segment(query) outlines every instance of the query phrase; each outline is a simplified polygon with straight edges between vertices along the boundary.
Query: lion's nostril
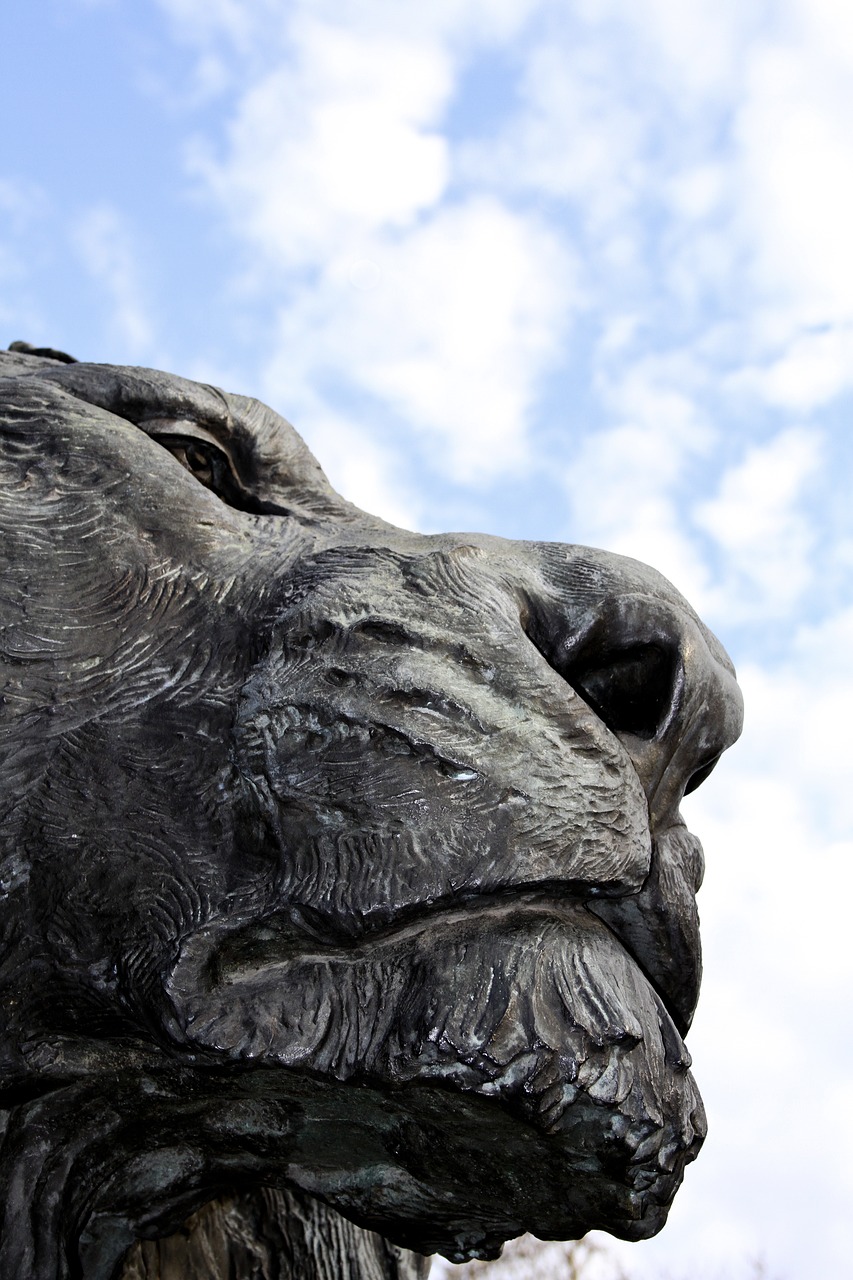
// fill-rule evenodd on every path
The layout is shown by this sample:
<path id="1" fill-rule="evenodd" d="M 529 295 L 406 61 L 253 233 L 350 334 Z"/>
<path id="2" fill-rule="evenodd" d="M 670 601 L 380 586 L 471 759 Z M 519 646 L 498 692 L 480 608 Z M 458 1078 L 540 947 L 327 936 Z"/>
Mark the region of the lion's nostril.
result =
<path id="1" fill-rule="evenodd" d="M 579 611 L 562 601 L 528 599 L 521 617 L 522 628 L 552 669 L 584 700 L 612 733 L 644 742 L 668 738 L 684 695 L 686 650 L 684 619 L 664 602 L 632 592 L 602 600 Z"/>
<path id="2" fill-rule="evenodd" d="M 634 644 L 584 655 L 582 664 L 569 664 L 561 673 L 567 681 L 593 709 L 612 732 L 629 734 L 646 739 L 654 738 L 666 720 L 671 709 L 675 679 L 675 656 L 657 644 Z"/>
<path id="3" fill-rule="evenodd" d="M 696 790 L 707 778 L 714 769 L 720 758 L 721 753 L 719 753 L 701 767 L 694 771 L 684 789 L 685 796 Z"/>

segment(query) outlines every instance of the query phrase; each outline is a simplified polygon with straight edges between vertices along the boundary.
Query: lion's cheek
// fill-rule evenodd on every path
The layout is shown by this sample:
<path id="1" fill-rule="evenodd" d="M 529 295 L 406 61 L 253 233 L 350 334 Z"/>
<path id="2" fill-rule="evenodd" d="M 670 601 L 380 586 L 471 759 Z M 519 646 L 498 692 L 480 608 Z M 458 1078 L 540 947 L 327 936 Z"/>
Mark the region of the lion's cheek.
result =
<path id="1" fill-rule="evenodd" d="M 253 855 L 262 847 L 278 907 L 291 902 L 312 908 L 344 930 L 359 933 L 366 924 L 389 921 L 402 912 L 467 895 L 546 885 L 579 896 L 638 891 L 648 874 L 651 850 L 645 799 L 638 779 L 615 739 L 600 742 L 574 724 L 571 739 L 543 717 L 529 716 L 523 725 L 502 724 L 477 735 L 424 733 L 411 723 L 396 725 L 355 716 L 352 709 L 310 692 L 300 703 L 257 699 L 265 709 L 242 714 L 237 730 L 238 763 L 244 786 L 244 809 L 255 816 L 244 825 Z"/>

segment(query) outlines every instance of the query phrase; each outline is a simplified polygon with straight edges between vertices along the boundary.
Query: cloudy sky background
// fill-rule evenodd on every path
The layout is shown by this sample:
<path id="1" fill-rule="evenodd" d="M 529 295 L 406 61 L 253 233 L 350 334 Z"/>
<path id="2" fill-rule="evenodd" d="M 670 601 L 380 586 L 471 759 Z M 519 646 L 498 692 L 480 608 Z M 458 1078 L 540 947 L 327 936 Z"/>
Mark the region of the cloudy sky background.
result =
<path id="1" fill-rule="evenodd" d="M 701 898 L 708 975 L 690 1044 L 712 1129 L 659 1240 L 625 1250 L 633 1276 L 743 1280 L 759 1257 L 778 1280 L 842 1280 L 852 1274 L 853 1112 L 850 765 L 853 533 L 853 6 L 845 0 L 312 0 L 43 0 L 4 12 L 0 52 L 0 346 L 18 338 L 61 347 L 84 359 L 155 365 L 263 397 L 295 422 L 345 495 L 391 520 L 427 531 L 450 528 L 595 544 L 647 560 L 671 576 L 725 641 L 741 672 L 749 712 L 744 740 L 688 805 L 710 863 Z"/>

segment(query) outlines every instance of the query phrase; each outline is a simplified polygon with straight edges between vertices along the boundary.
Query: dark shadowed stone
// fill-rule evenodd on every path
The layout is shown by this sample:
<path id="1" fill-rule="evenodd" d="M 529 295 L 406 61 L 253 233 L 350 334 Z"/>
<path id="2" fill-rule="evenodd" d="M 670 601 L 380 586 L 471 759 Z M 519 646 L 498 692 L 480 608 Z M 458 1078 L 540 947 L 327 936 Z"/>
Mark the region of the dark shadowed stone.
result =
<path id="1" fill-rule="evenodd" d="M 1 667 L 0 1084 L 2 1099 L 0 1275 L 18 1280 L 115 1280 L 157 1280 L 308 1276 L 416 1280 L 433 1250 L 457 1259 L 491 1255 L 521 1231 L 566 1240 L 598 1227 L 630 1240 L 656 1233 L 706 1129 L 684 1042 L 699 991 L 700 959 L 695 894 L 702 877 L 702 849 L 681 821 L 678 806 L 740 732 L 740 698 L 728 656 L 676 590 L 650 567 L 598 550 L 458 533 L 426 537 L 389 526 L 339 498 L 290 424 L 258 402 L 154 371 L 70 362 L 62 353 L 20 348 L 0 357 Z"/>

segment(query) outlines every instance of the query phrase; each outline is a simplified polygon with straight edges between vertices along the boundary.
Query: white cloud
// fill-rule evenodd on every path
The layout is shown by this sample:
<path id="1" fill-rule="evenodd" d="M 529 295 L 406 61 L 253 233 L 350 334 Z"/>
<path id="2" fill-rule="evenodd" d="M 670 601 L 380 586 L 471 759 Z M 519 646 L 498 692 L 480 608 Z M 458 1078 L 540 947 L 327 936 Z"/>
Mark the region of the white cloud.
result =
<path id="1" fill-rule="evenodd" d="M 215 38 L 225 38 L 235 51 L 247 54 L 265 30 L 269 41 L 275 43 L 277 30 L 282 24 L 282 7 L 273 0 L 159 0 L 160 6 L 172 20 L 176 29 L 186 41 L 203 47 Z"/>
<path id="2" fill-rule="evenodd" d="M 674 215 L 689 223 L 706 219 L 720 208 L 725 194 L 726 176 L 724 167 L 718 162 L 700 161 L 676 172 L 668 183 L 667 192 Z"/>
<path id="3" fill-rule="evenodd" d="M 442 214 L 402 244 L 382 255 L 397 286 L 393 312 L 385 306 L 390 296 L 377 290 L 368 296 L 376 301 L 370 332 L 370 348 L 355 376 L 395 406 L 405 419 L 441 437 L 451 470 L 468 478 L 512 469 L 521 463 L 537 376 L 553 357 L 564 326 L 571 287 L 567 262 L 554 238 L 532 220 L 523 219 L 490 202 L 475 202 Z"/>
<path id="4" fill-rule="evenodd" d="M 777 4 L 657 0 L 639 9 L 623 0 L 589 0 L 526 52 L 520 106 L 497 137 L 462 147 L 460 171 L 468 182 L 487 183 L 497 192 L 521 188 L 556 198 L 578 223 L 592 308 L 606 314 L 627 304 L 659 308 L 668 294 L 673 314 L 723 308 L 739 337 L 728 353 L 729 366 L 743 371 L 728 384 L 731 395 L 758 394 L 770 404 L 811 412 L 851 386 L 850 335 L 853 314 L 853 138 L 846 124 L 853 115 L 853 30 L 848 5 L 800 0 Z M 713 352 L 698 355 L 713 372 Z"/>
<path id="5" fill-rule="evenodd" d="M 842 324 L 815 332 L 799 332 L 790 337 L 778 358 L 740 370 L 730 381 L 735 392 L 745 391 L 757 395 L 768 405 L 803 412 L 813 411 L 826 405 L 853 384 L 853 324 Z"/>
<path id="6" fill-rule="evenodd" d="M 721 471 L 711 496 L 696 500 L 697 488 L 709 489 L 718 467 L 718 434 L 705 423 L 689 394 L 702 395 L 695 374 L 675 361 L 648 360 L 629 367 L 618 382 L 602 378 L 604 402 L 621 424 L 589 433 L 567 467 L 565 485 L 572 504 L 571 536 L 653 564 L 665 574 L 715 626 L 722 628 L 792 615 L 821 569 L 814 556 L 822 518 L 814 506 L 812 490 L 822 474 L 824 438 L 815 428 L 785 428 L 761 445 L 746 445 L 737 460 Z M 703 546 L 700 533 L 713 540 L 712 556 Z"/>
<path id="7" fill-rule="evenodd" d="M 324 264 L 349 246 L 355 251 L 361 238 L 380 229 L 404 227 L 441 198 L 448 178 L 447 146 L 433 126 L 449 94 L 452 81 L 449 57 L 439 46 L 388 38 L 365 38 L 345 29 L 309 20 L 294 25 L 292 50 L 241 97 L 229 127 L 226 151 L 220 160 L 198 154 L 195 164 L 240 234 L 248 236 L 263 257 L 287 268 Z"/>
<path id="8" fill-rule="evenodd" d="M 500 137 L 460 148 L 460 171 L 468 182 L 478 182 L 502 189 L 528 188 L 556 198 L 582 201 L 581 217 L 595 226 L 609 226 L 615 217 L 629 209 L 647 172 L 644 154 L 649 117 L 618 91 L 614 93 L 613 68 L 600 48 L 581 39 L 569 49 L 551 41 L 533 46 L 526 59 L 520 90 L 523 105 Z"/>
<path id="9" fill-rule="evenodd" d="M 715 436 L 697 409 L 692 398 L 695 373 L 678 360 L 643 360 L 598 377 L 608 413 L 619 419 L 619 425 L 590 433 L 570 460 L 564 481 L 572 504 L 572 537 L 654 564 L 700 609 L 707 587 L 707 572 L 684 529 L 680 506 L 691 469 L 712 450 Z"/>
<path id="10" fill-rule="evenodd" d="M 849 777 L 849 753 L 844 743 L 842 761 L 832 758 L 853 699 L 849 671 L 839 680 L 837 662 L 850 654 L 845 642 L 843 654 L 823 645 L 810 662 L 798 662 L 775 678 L 751 667 L 742 671 L 748 722 L 743 744 L 734 751 L 720 785 L 696 796 L 692 820 L 703 835 L 710 871 L 700 899 L 706 943 L 706 982 L 691 1046 L 700 1076 L 707 1075 L 712 1124 L 706 1182 L 700 1156 L 691 1216 L 693 1225 L 709 1224 L 700 1237 L 701 1257 L 721 1264 L 725 1259 L 711 1223 L 750 1242 L 750 1252 L 767 1251 L 781 1274 L 796 1278 L 817 1274 L 839 1280 L 847 1274 L 847 1247 L 824 1237 L 824 1223 L 845 1219 L 851 1184 L 846 1153 L 853 1135 L 848 1107 L 838 1103 L 849 1095 L 853 1044 L 847 1019 L 838 1015 L 848 1004 L 853 972 L 848 916 L 853 883 L 853 849 L 849 817 L 839 796 L 834 804 L 838 835 L 833 836 L 823 816 L 829 788 Z M 821 776 L 827 766 L 833 783 Z"/>
<path id="11" fill-rule="evenodd" d="M 311 430 L 309 415 L 336 416 L 330 385 L 356 392 L 362 402 L 361 435 L 371 449 L 400 447 L 403 431 L 420 440 L 436 471 L 476 483 L 519 470 L 527 464 L 526 440 L 543 375 L 559 356 L 569 318 L 581 303 L 574 257 L 540 217 L 491 196 L 448 199 L 452 150 L 441 124 L 457 85 L 463 45 L 508 38 L 538 5 L 509 0 L 497 6 L 440 4 L 404 17 L 384 0 L 366 0 L 343 11 L 322 6 L 294 6 L 285 20 L 269 21 L 265 67 L 235 99 L 221 145 L 198 144 L 192 161 L 197 175 L 249 252 L 248 293 L 281 296 L 264 389 Z M 267 10 L 263 2 L 236 9 L 224 3 L 201 24 L 200 45 L 217 29 L 239 50 L 259 36 Z M 170 0 L 166 7 L 188 28 L 195 8 L 189 0 Z"/>
<path id="12" fill-rule="evenodd" d="M 808 796 L 812 803 L 814 836 L 834 849 L 851 836 L 850 810 L 848 801 L 851 755 L 848 727 L 853 721 L 853 681 L 850 674 L 850 657 L 853 652 L 853 607 L 849 607 L 816 624 L 800 625 L 792 635 L 786 665 L 772 673 L 753 663 L 746 672 L 754 726 L 751 736 L 754 757 L 766 772 L 773 773 L 796 794 Z"/>
<path id="13" fill-rule="evenodd" d="M 692 98 L 706 99 L 709 94 L 730 91 L 738 60 L 760 7 L 737 0 L 693 0 L 688 5 L 675 0 L 653 0 L 641 10 L 623 0 L 622 11 L 648 41 L 664 62 L 668 73 L 667 79 Z"/>
<path id="14" fill-rule="evenodd" d="M 28 228 L 34 220 L 45 212 L 46 204 L 45 192 L 42 187 L 32 182 L 18 178 L 0 177 L 0 214 L 13 232 L 18 233 Z"/>
<path id="15" fill-rule="evenodd" d="M 664 432 L 654 434 L 641 426 L 625 425 L 596 433 L 582 446 L 567 475 L 567 488 L 572 501 L 572 537 L 655 565 L 695 602 L 704 592 L 704 574 L 698 558 L 682 530 L 672 491 L 655 463 L 660 458 L 663 472 L 684 466 L 685 452 L 672 447 Z"/>
<path id="16" fill-rule="evenodd" d="M 849 233 L 853 212 L 853 141 L 847 123 L 853 113 L 853 26 L 849 6 L 825 0 L 791 0 L 772 9 L 773 20 L 744 56 L 740 88 L 734 103 L 729 161 L 730 200 L 724 226 L 733 248 L 732 263 L 739 273 L 730 283 L 742 314 L 744 365 L 742 378 L 733 380 L 733 390 L 759 394 L 769 404 L 811 413 L 850 388 L 853 314 L 853 243 Z"/>
<path id="17" fill-rule="evenodd" d="M 322 463 L 330 481 L 336 490 L 363 510 L 404 528 L 415 529 L 422 523 L 422 512 L 418 497 L 401 474 L 399 455 L 371 437 L 370 433 L 348 419 L 335 414 L 319 401 L 305 406 L 306 442 Z"/>
<path id="18" fill-rule="evenodd" d="M 225 37 L 235 52 L 245 55 L 277 54 L 289 39 L 290 23 L 306 17 L 326 23 L 340 24 L 364 36 L 402 35 L 412 41 L 441 39 L 461 46 L 469 42 L 497 43 L 513 38 L 528 19 L 547 5 L 547 0 L 469 0 L 462 6 L 458 0 L 435 0 L 428 6 L 401 6 L 397 0 L 349 0 L 345 11 L 337 0 L 296 0 L 285 8 L 276 0 L 158 0 L 161 8 L 169 15 L 184 39 L 202 47 L 213 39 Z"/>
<path id="19" fill-rule="evenodd" d="M 717 495 L 695 507 L 694 522 L 712 536 L 727 558 L 718 607 L 732 619 L 746 615 L 777 616 L 789 612 L 814 578 L 813 550 L 816 536 L 815 519 L 804 510 L 805 489 L 821 463 L 821 437 L 815 432 L 800 428 L 789 428 L 762 445 L 749 448 L 743 458 L 724 473 Z"/>
<path id="20" fill-rule="evenodd" d="M 763 15 L 764 5 L 736 0 L 692 0 L 687 5 L 676 0 L 649 0 L 640 8 L 628 0 L 582 0 L 574 6 L 580 17 L 593 28 L 600 43 L 617 47 L 627 31 L 629 47 L 638 55 L 629 73 L 648 78 L 666 88 L 676 87 L 684 107 L 696 99 L 731 91 L 731 83 L 746 44 Z"/>
<path id="21" fill-rule="evenodd" d="M 813 44 L 780 44 L 764 48 L 752 61 L 746 84 L 746 96 L 737 116 L 736 134 L 740 151 L 743 231 L 753 246 L 758 286 L 784 303 L 793 299 L 798 305 L 802 324 L 816 324 L 853 318 L 853 246 L 849 232 L 853 214 L 853 143 L 847 123 L 853 113 L 853 41 L 848 30 L 839 30 L 841 56 L 833 57 Z"/>
<path id="22" fill-rule="evenodd" d="M 442 3 L 414 12 L 381 0 L 360 0 L 345 10 L 330 4 L 217 3 L 200 10 L 198 0 L 161 0 L 206 57 L 215 35 L 255 67 L 235 96 L 221 140 L 195 149 L 195 171 L 247 250 L 251 289 L 284 298 L 270 368 L 287 368 L 286 402 L 297 409 L 330 381 L 372 397 L 374 418 L 412 424 L 425 440 L 442 442 L 441 467 L 458 479 L 487 478 L 526 464 L 525 447 L 544 373 L 556 365 L 568 315 L 583 305 L 604 324 L 614 315 L 642 317 L 599 385 L 599 400 L 628 454 L 679 455 L 685 435 L 651 424 L 648 448 L 626 442 L 625 431 L 646 430 L 642 405 L 614 412 L 607 387 L 626 378 L 639 355 L 667 349 L 649 313 L 698 316 L 709 300 L 732 313 L 727 351 L 682 332 L 676 342 L 696 366 L 684 383 L 671 379 L 670 395 L 688 399 L 715 382 L 735 404 L 747 397 L 809 413 L 849 386 L 850 327 L 837 327 L 851 296 L 843 264 L 832 301 L 827 292 L 852 219 L 837 175 L 845 168 L 843 41 L 829 5 L 812 18 L 800 0 L 783 7 L 655 0 L 641 14 L 624 0 L 579 4 L 569 16 L 542 0 L 506 0 L 493 15 L 487 5 Z M 519 37 L 528 18 L 545 18 L 545 35 L 527 37 L 514 50 L 523 68 L 517 107 L 498 136 L 476 144 L 452 140 L 443 124 L 471 52 Z M 704 576 L 658 481 L 645 473 L 641 500 L 593 521 L 600 537 L 664 559 L 671 572 L 700 586 Z M 516 204 L 520 192 L 553 202 L 534 214 Z M 707 447 L 693 439 L 684 457 Z M 813 129 L 796 125 L 811 111 Z M 822 218 L 830 236 L 813 235 Z"/>
<path id="23" fill-rule="evenodd" d="M 443 210 L 401 238 L 375 236 L 358 256 L 343 255 L 331 262 L 323 277 L 296 295 L 282 311 L 277 346 L 283 355 L 275 360 L 270 384 L 277 395 L 299 396 L 299 383 L 318 385 L 329 370 L 389 409 L 402 429 L 421 432 L 436 470 L 473 482 L 518 469 L 527 460 L 527 434 L 540 374 L 556 356 L 572 305 L 578 305 L 570 261 L 555 239 L 537 220 L 512 213 L 492 200 L 477 200 Z"/>
<path id="24" fill-rule="evenodd" d="M 111 322 L 130 358 L 138 358 L 150 350 L 153 338 L 152 326 L 145 305 L 145 287 L 129 229 L 119 211 L 108 205 L 99 205 L 91 209 L 79 219 L 74 229 L 73 240 L 85 267 L 107 296 L 112 308 Z"/>

